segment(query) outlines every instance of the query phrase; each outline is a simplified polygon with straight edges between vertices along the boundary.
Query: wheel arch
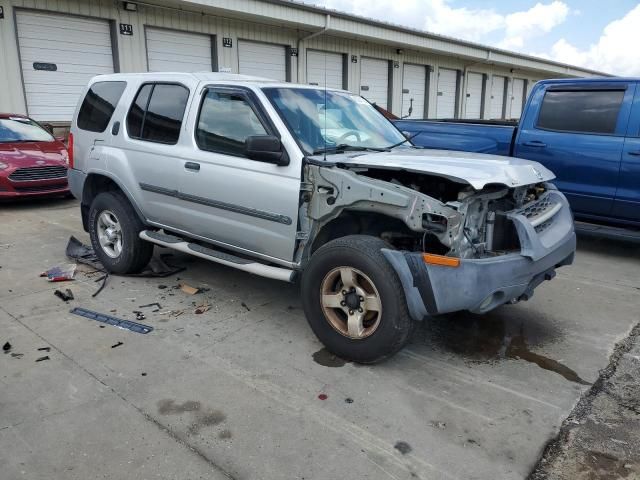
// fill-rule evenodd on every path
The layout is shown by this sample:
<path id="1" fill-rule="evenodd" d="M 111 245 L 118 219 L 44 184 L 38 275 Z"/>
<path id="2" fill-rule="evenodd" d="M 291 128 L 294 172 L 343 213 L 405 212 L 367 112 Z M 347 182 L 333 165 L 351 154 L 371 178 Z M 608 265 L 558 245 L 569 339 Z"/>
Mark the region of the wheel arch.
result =
<path id="1" fill-rule="evenodd" d="M 146 219 L 138 207 L 132 196 L 124 186 L 116 179 L 109 175 L 102 173 L 89 173 L 84 183 L 81 202 L 81 214 L 84 231 L 88 231 L 88 224 L 89 210 L 93 201 L 97 195 L 103 192 L 120 192 L 128 201 L 133 208 L 136 214 L 142 223 L 146 223 Z"/>

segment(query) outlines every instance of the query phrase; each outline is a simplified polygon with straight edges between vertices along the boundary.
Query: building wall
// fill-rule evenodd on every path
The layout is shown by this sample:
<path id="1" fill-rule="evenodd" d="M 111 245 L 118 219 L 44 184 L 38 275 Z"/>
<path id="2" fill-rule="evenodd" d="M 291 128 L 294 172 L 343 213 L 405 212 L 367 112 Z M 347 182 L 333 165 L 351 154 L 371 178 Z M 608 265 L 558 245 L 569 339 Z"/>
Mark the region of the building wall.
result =
<path id="1" fill-rule="evenodd" d="M 401 54 L 397 53 L 397 46 L 338 36 L 330 32 L 299 43 L 299 39 L 308 36 L 311 32 L 293 28 L 290 23 L 275 25 L 230 17 L 228 13 L 218 16 L 184 12 L 176 9 L 138 5 L 138 12 L 130 12 L 122 10 L 121 3 L 109 0 L 0 0 L 5 12 L 5 18 L 0 20 L 0 84 L 6 87 L 0 89 L 0 110 L 26 114 L 26 110 L 16 36 L 15 9 L 34 9 L 106 19 L 112 21 L 115 27 L 121 23 L 132 24 L 133 36 L 119 35 L 116 27 L 114 38 L 115 53 L 120 72 L 138 72 L 147 70 L 145 27 L 150 26 L 215 35 L 218 68 L 236 73 L 238 69 L 238 40 L 245 39 L 284 45 L 299 49 L 298 56 L 291 57 L 291 81 L 304 83 L 306 79 L 306 48 L 346 54 L 348 59 L 348 89 L 359 94 L 360 78 L 360 57 L 365 56 L 397 62 L 397 68 L 392 68 L 392 112 L 399 115 L 402 103 L 402 79 L 404 62 L 432 66 L 429 96 L 429 116 L 435 116 L 437 72 L 439 68 L 451 68 L 462 72 L 471 71 L 491 75 L 501 75 L 511 79 L 515 77 L 527 79 L 530 84 L 549 75 L 539 70 L 520 70 L 480 63 L 459 57 L 433 54 L 423 51 L 403 49 Z M 464 85 L 460 86 L 459 112 L 461 116 L 464 105 Z M 233 48 L 223 48 L 222 40 L 225 36 L 233 40 Z M 332 19 L 332 28 L 340 29 L 345 20 Z M 490 97 L 484 103 L 484 111 L 487 115 L 490 110 Z M 397 33 L 393 39 L 395 44 L 402 41 L 403 34 Z M 373 28 L 369 25 L 361 25 L 363 31 Z M 268 18 L 266 9 L 261 16 L 255 18 Z M 350 60 L 355 55 L 359 62 L 353 64 Z M 471 56 L 473 47 L 465 47 Z M 456 45 L 457 56 L 460 47 Z"/>

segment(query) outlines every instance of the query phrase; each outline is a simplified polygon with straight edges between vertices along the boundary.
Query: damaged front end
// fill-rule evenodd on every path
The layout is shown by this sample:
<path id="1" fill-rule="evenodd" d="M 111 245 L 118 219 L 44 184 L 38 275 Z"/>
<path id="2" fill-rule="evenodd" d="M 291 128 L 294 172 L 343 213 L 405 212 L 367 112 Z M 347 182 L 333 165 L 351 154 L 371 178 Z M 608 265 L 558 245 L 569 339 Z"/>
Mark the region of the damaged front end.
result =
<path id="1" fill-rule="evenodd" d="M 433 174 L 358 165 L 334 165 L 330 167 L 310 163 L 305 166 L 305 180 L 300 211 L 299 262 L 304 263 L 317 247 L 333 235 L 344 233 L 362 233 L 379 236 L 390 245 L 383 253 L 399 275 L 412 316 L 416 318 L 463 310 L 483 313 L 505 303 L 529 299 L 540 282 L 553 278 L 557 267 L 572 263 L 575 247 L 572 215 L 565 197 L 550 183 L 543 181 L 533 184 L 508 186 L 503 183 L 487 183 L 478 189 L 465 181 Z"/>

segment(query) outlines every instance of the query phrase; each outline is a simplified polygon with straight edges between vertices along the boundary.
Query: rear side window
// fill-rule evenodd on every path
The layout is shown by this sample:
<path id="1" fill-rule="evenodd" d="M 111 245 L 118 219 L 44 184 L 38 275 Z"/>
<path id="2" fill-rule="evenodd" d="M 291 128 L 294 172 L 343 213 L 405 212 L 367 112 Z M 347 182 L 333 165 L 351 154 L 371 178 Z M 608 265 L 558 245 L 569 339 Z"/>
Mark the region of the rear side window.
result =
<path id="1" fill-rule="evenodd" d="M 619 113 L 625 92 L 624 90 L 594 90 L 590 91 L 546 91 L 537 123 L 537 127 L 550 130 L 597 134 L 614 134 Z"/>
<path id="2" fill-rule="evenodd" d="M 95 132 L 103 132 L 108 125 L 119 101 L 126 86 L 126 82 L 110 82 L 99 82 L 92 85 L 86 95 L 80 109 L 77 120 L 77 125 L 79 129 Z"/>
<path id="3" fill-rule="evenodd" d="M 141 87 L 133 103 L 127 116 L 127 129 L 130 137 L 142 140 L 167 144 L 176 144 L 178 140 L 182 122 L 190 91 L 182 85 L 168 84 L 146 84 Z"/>
<path id="4" fill-rule="evenodd" d="M 266 130 L 244 95 L 236 93 L 218 92 L 209 90 L 203 100 L 196 131 L 196 141 L 199 147 L 204 150 L 238 156 L 245 156 L 245 140 L 250 136 L 267 134 Z"/>

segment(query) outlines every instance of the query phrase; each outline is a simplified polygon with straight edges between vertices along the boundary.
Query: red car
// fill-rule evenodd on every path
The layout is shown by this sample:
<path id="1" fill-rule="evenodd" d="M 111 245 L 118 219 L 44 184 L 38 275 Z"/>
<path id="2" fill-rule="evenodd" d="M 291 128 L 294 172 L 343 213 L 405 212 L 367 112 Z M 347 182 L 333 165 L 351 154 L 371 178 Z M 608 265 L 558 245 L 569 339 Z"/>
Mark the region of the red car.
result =
<path id="1" fill-rule="evenodd" d="M 67 172 L 69 161 L 69 155 L 66 147 L 61 141 L 55 138 L 39 124 L 33 120 L 23 115 L 5 114 L 0 113 L 0 199 L 52 195 L 68 195 L 69 191 L 67 179 Z"/>

